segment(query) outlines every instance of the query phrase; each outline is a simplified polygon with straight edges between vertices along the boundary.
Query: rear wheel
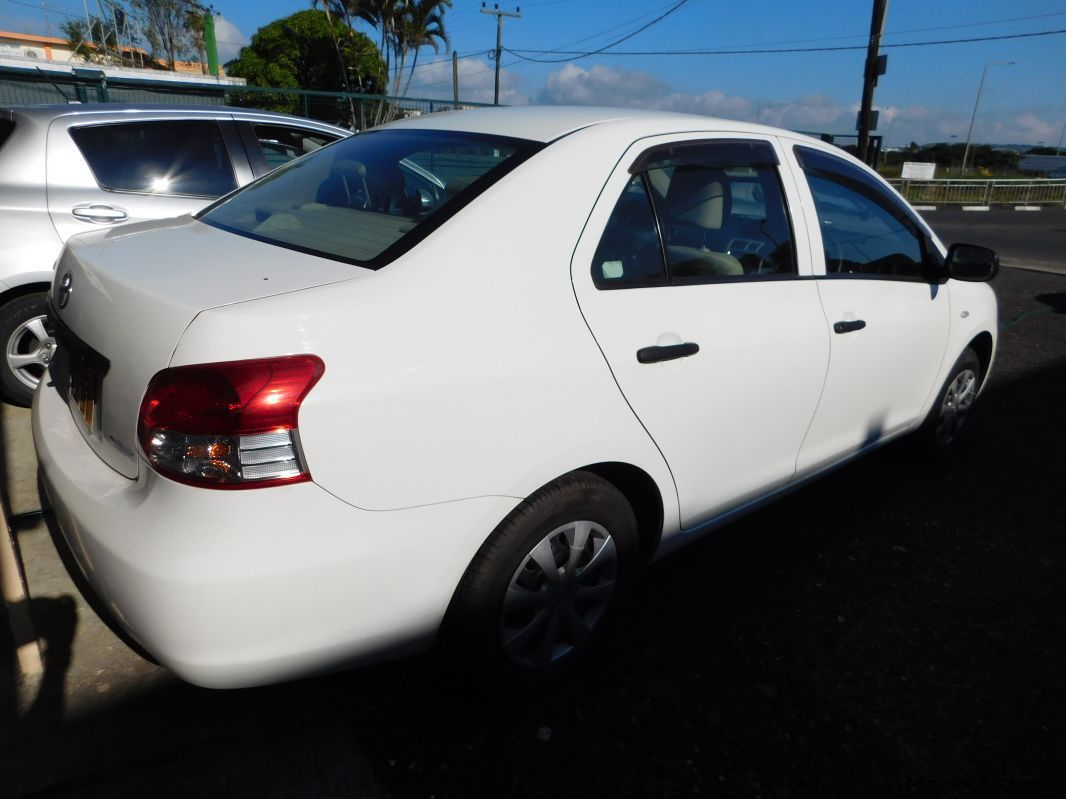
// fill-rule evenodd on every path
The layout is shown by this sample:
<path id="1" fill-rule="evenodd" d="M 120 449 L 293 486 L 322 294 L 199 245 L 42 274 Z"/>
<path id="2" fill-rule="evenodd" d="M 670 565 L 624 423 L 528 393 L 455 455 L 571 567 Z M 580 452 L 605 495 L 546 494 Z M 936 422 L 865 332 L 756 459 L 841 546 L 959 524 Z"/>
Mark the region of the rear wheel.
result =
<path id="1" fill-rule="evenodd" d="M 51 359 L 55 349 L 55 341 L 47 317 L 47 293 L 39 292 L 18 297 L 0 306 L 0 340 L 4 348 L 4 360 L 0 370 L 0 387 L 6 400 L 15 404 L 26 406 L 31 403 L 33 394 Z"/>
<path id="2" fill-rule="evenodd" d="M 479 551 L 466 572 L 450 608 L 444 632 L 450 656 L 480 673 L 490 673 L 510 679 L 537 680 L 566 670 L 594 647 L 634 573 L 638 557 L 636 520 L 628 501 L 613 485 L 591 473 L 577 472 L 560 478 L 527 499 L 501 523 Z"/>

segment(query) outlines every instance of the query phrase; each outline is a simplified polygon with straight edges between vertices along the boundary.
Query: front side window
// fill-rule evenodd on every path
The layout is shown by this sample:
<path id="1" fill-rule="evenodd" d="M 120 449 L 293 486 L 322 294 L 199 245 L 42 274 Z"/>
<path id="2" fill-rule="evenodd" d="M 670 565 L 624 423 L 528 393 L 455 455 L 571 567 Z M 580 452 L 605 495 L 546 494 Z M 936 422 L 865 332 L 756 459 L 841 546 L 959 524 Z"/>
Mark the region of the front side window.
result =
<path id="1" fill-rule="evenodd" d="M 268 243 L 377 269 L 414 245 L 489 186 L 543 146 L 535 142 L 480 134 L 445 131 L 396 129 L 363 133 L 291 162 L 202 213 L 199 218 L 207 224 Z"/>
<path id="2" fill-rule="evenodd" d="M 822 235 L 826 273 L 830 276 L 885 276 L 916 280 L 925 280 L 923 239 L 910 214 L 869 175 L 843 160 L 809 148 L 796 147 L 796 151 L 813 197 Z"/>
<path id="3" fill-rule="evenodd" d="M 211 120 L 175 120 L 165 121 L 128 122 L 71 128 L 70 134 L 102 188 L 113 191 L 217 198 L 235 189 L 237 185 L 226 146 L 218 122 Z"/>

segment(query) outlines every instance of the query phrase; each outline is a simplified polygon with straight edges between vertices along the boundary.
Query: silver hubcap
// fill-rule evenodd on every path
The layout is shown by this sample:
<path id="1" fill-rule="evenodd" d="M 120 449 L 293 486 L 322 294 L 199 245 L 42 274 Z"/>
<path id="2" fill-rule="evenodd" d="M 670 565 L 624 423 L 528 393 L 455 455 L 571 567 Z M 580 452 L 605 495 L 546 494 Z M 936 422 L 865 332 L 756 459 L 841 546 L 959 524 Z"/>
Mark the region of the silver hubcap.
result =
<path id="1" fill-rule="evenodd" d="M 614 592 L 618 569 L 618 557 L 614 540 L 604 527 L 592 521 L 574 521 L 557 528 L 543 538 L 526 556 L 512 577 L 503 600 L 500 621 L 500 639 L 504 652 L 513 663 L 526 668 L 542 668 L 564 657 L 586 641 L 591 631 L 603 616 Z"/>
<path id="2" fill-rule="evenodd" d="M 46 328 L 46 316 L 42 315 L 25 321 L 15 329 L 6 342 L 5 355 L 8 369 L 21 383 L 31 390 L 36 389 L 39 381 L 52 358 L 56 347 L 55 339 Z"/>
<path id="3" fill-rule="evenodd" d="M 949 445 L 954 441 L 962 427 L 968 412 L 976 396 L 977 388 L 977 375 L 972 369 L 964 369 L 957 374 L 947 388 L 940 410 L 936 431 L 937 444 L 941 446 Z"/>

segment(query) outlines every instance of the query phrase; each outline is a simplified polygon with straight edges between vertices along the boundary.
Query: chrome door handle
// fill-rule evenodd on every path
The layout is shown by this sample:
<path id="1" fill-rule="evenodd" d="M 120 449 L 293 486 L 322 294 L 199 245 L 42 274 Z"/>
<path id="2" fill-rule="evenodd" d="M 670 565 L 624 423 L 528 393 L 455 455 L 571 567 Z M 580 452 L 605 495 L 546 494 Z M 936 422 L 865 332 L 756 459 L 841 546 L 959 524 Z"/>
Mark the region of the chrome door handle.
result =
<path id="1" fill-rule="evenodd" d="M 692 342 L 681 343 L 681 344 L 661 346 L 652 346 L 643 348 L 637 351 L 637 361 L 643 364 L 660 362 L 691 356 L 699 352 L 699 344 Z"/>
<path id="2" fill-rule="evenodd" d="M 74 217 L 81 220 L 97 223 L 112 223 L 126 221 L 129 216 L 125 210 L 107 204 L 97 203 L 79 205 L 74 207 L 70 210 Z"/>

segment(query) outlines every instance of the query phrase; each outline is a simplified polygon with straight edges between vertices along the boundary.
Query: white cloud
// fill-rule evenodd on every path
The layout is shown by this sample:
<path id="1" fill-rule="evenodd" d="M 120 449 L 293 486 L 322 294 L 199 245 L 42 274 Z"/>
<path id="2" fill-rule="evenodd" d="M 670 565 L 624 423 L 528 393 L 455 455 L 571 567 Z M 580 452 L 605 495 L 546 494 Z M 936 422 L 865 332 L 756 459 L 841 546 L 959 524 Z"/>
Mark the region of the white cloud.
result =
<path id="1" fill-rule="evenodd" d="M 667 84 L 649 73 L 601 66 L 585 68 L 569 62 L 549 76 L 545 87 L 536 98 L 543 104 L 609 105 L 691 113 L 755 122 L 788 129 L 840 135 L 854 135 L 859 102 L 844 103 L 823 95 L 811 95 L 787 101 L 747 98 L 712 89 L 701 93 L 672 92 Z M 879 106 L 878 133 L 895 146 L 911 142 L 964 141 L 969 122 L 968 112 L 915 106 Z M 1046 142 L 1056 138 L 1059 128 L 1045 120 L 1054 118 L 1053 108 L 1001 111 L 983 111 L 974 132 L 974 142 L 1019 143 Z"/>
<path id="2" fill-rule="evenodd" d="M 215 32 L 219 61 L 223 64 L 236 58 L 240 48 L 249 44 L 249 38 L 232 22 L 220 15 L 215 15 Z"/>
<path id="3" fill-rule="evenodd" d="M 567 105 L 646 106 L 657 98 L 663 98 L 669 91 L 668 85 L 648 73 L 597 66 L 588 69 L 569 63 L 550 75 L 546 87 L 538 99 L 541 103 Z"/>
<path id="4" fill-rule="evenodd" d="M 408 97 L 451 100 L 453 95 L 452 63 L 450 58 L 430 53 L 428 61 L 417 66 L 407 93 Z M 494 63 L 480 58 L 459 59 L 459 100 L 470 102 L 492 103 L 494 98 Z M 528 105 L 529 99 L 521 90 L 521 77 L 502 67 L 500 83 L 500 103 L 506 105 Z"/>

